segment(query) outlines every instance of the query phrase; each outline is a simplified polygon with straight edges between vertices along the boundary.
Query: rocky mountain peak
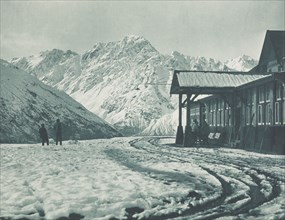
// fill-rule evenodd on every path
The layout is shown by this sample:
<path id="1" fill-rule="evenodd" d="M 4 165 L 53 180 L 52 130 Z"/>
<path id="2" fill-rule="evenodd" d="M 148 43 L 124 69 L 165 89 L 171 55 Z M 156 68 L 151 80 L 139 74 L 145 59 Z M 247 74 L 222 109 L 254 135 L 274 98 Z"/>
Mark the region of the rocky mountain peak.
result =
<path id="1" fill-rule="evenodd" d="M 147 41 L 143 36 L 135 35 L 128 35 L 124 37 L 121 41 L 126 42 L 140 42 Z"/>
<path id="2" fill-rule="evenodd" d="M 123 58 L 134 58 L 143 53 L 143 54 L 147 54 L 156 55 L 160 53 L 152 46 L 150 42 L 143 37 L 142 36 L 132 35 L 127 35 L 129 36 L 125 36 L 122 40 L 106 43 L 99 43 L 95 44 L 91 50 L 89 50 L 82 55 L 82 59 L 85 63 L 86 60 L 100 60 L 104 59 L 104 60 L 108 59 L 119 60 Z"/>
<path id="3" fill-rule="evenodd" d="M 258 61 L 247 55 L 243 55 L 236 58 L 227 60 L 225 63 L 225 64 L 230 70 L 243 71 L 249 71 L 250 69 L 258 64 Z"/>
<path id="4" fill-rule="evenodd" d="M 173 52 L 169 55 L 160 54 L 151 44 L 148 40 L 141 36 L 129 35 L 118 41 L 103 43 L 96 43 L 94 47 L 87 51 L 81 56 L 71 51 L 64 52 L 59 50 L 53 50 L 44 56 L 33 56 L 25 58 L 21 61 L 17 60 L 12 61 L 15 65 L 26 70 L 37 77 L 43 82 L 64 91 L 87 108 L 118 128 L 126 134 L 137 133 L 143 130 L 153 122 L 165 115 L 173 112 L 177 105 L 169 96 L 169 84 L 172 78 L 172 72 L 169 73 L 169 69 L 180 69 L 218 71 L 229 71 L 233 70 L 240 71 L 246 71 L 252 68 L 258 62 L 245 55 L 235 59 L 224 62 L 211 58 L 187 56 L 177 51 Z"/>

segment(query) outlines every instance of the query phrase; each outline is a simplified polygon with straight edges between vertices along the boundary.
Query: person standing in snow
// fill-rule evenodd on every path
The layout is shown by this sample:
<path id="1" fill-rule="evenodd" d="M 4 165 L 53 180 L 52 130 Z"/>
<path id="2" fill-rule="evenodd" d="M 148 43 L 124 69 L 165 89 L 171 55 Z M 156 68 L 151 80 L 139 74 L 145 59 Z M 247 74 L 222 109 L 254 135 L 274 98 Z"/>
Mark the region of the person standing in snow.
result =
<path id="1" fill-rule="evenodd" d="M 42 140 L 42 145 L 43 147 L 45 142 L 46 142 L 48 146 L 49 144 L 48 134 L 46 128 L 45 129 L 44 124 L 41 124 L 41 128 L 39 129 L 39 133 Z"/>
<path id="2" fill-rule="evenodd" d="M 61 146 L 62 144 L 62 125 L 59 119 L 58 120 L 57 118 L 56 123 L 54 127 L 55 129 L 56 140 L 56 144 L 57 146 L 59 141 Z"/>
<path id="3" fill-rule="evenodd" d="M 193 139 L 193 140 L 194 145 L 197 141 L 199 129 L 199 127 L 197 119 L 194 119 L 192 125 Z"/>
<path id="4" fill-rule="evenodd" d="M 200 134 L 203 144 L 203 145 L 208 146 L 209 146 L 208 137 L 210 132 L 210 128 L 208 124 L 204 118 L 201 124 L 201 129 L 199 130 L 201 130 Z"/>

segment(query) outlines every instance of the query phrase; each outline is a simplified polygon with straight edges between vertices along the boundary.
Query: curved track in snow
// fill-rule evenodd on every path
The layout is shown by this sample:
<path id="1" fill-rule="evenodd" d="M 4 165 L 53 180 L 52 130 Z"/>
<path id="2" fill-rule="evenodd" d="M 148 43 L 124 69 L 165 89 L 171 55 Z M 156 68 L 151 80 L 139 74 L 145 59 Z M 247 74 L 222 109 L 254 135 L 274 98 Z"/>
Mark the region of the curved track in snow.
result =
<path id="1" fill-rule="evenodd" d="M 285 181 L 285 176 L 273 174 L 262 169 L 258 168 L 259 163 L 264 163 L 267 159 L 254 158 L 250 160 L 247 156 L 243 159 L 241 155 L 234 159 L 227 158 L 224 154 L 220 154 L 218 150 L 213 149 L 212 153 L 208 154 L 202 151 L 198 148 L 194 148 L 189 152 L 187 148 L 179 148 L 159 143 L 160 138 L 139 138 L 129 142 L 131 146 L 139 150 L 145 151 L 151 155 L 160 154 L 164 157 L 168 157 L 168 160 L 177 160 L 183 163 L 191 163 L 195 162 L 202 169 L 219 181 L 222 188 L 220 196 L 208 201 L 202 202 L 194 206 L 190 204 L 188 206 L 189 208 L 180 212 L 174 212 L 159 216 L 152 216 L 148 219 L 168 219 L 172 218 L 183 219 L 215 219 L 224 217 L 228 219 L 239 216 L 244 218 L 249 217 L 253 218 L 259 215 L 258 208 L 262 208 L 262 205 L 268 203 L 281 196 L 281 188 Z M 244 191 L 244 187 L 249 189 L 242 193 L 238 193 L 241 185 L 240 191 Z M 195 193 L 188 196 L 193 198 L 192 199 L 196 197 Z M 150 144 L 144 144 L 141 142 L 147 142 Z M 190 198 L 185 198 L 185 202 Z M 176 181 L 174 178 L 170 181 Z M 213 170 L 210 169 L 214 166 Z M 143 172 L 143 170 L 138 171 Z"/>
<path id="2" fill-rule="evenodd" d="M 121 219 L 138 220 L 189 219 L 246 220 L 251 219 L 263 220 L 267 219 L 278 220 L 285 219 L 285 157 L 280 155 L 271 155 L 248 152 L 244 150 L 225 148 L 188 148 L 173 146 L 174 138 L 144 137 L 126 137 L 122 138 L 103 139 L 75 142 L 64 142 L 63 146 L 57 146 L 52 144 L 48 146 L 39 146 L 39 144 L 6 144 L 0 146 L 1 154 L 0 220 L 24 219 L 29 220 L 62 220 L 97 219 L 116 220 Z"/>

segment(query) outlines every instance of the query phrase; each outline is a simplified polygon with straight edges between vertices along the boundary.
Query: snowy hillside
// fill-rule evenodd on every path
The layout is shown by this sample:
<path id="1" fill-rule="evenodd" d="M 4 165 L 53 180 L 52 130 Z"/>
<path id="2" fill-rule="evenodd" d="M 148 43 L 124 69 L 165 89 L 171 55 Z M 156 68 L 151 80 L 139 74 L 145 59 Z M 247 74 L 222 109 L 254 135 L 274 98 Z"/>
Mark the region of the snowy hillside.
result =
<path id="1" fill-rule="evenodd" d="M 65 51 L 55 50 L 43 52 L 38 55 L 12 60 L 13 64 L 27 71 L 38 78 L 45 83 L 64 91 L 87 108 L 113 125 L 125 134 L 135 134 L 147 129 L 149 125 L 153 124 L 163 116 L 174 112 L 177 107 L 177 100 L 169 97 L 169 92 L 172 75 L 171 69 L 214 70 L 230 70 L 234 67 L 238 69 L 246 70 L 251 69 L 252 65 L 247 63 L 249 59 L 235 63 L 235 66 L 210 58 L 185 56 L 176 51 L 169 55 L 160 54 L 145 38 L 131 35 L 124 38 L 120 41 L 105 43 L 98 43 L 91 49 L 86 52 L 81 56 L 71 51 Z"/>
<path id="2" fill-rule="evenodd" d="M 39 54 L 21 58 L 17 59 L 12 59 L 11 63 L 28 72 L 39 79 L 46 84 L 59 88 L 64 90 L 65 86 L 69 84 L 71 80 L 75 80 L 77 76 L 81 74 L 80 56 L 76 53 L 69 50 L 65 52 L 57 49 L 53 49 L 52 51 L 44 51 Z M 65 84 L 59 84 L 60 82 Z"/>
<path id="3" fill-rule="evenodd" d="M 28 142 L 32 142 L 39 141 L 39 136 L 38 131 L 40 124 L 44 123 L 49 131 L 49 136 L 53 138 L 53 133 L 52 129 L 56 119 L 60 118 L 63 124 L 63 139 L 78 138 L 84 139 L 99 138 L 107 138 L 120 135 L 117 131 L 104 121 L 86 109 L 63 92 L 59 91 L 44 84 L 34 77 L 12 65 L 2 60 L 0 61 L 1 69 L 1 91 L 0 104 L 1 138 L 0 143 L 19 142 L 19 143 Z"/>
<path id="4" fill-rule="evenodd" d="M 176 134 L 178 123 L 178 109 L 173 112 L 169 114 L 164 115 L 160 118 L 157 120 L 153 120 L 148 127 L 141 132 L 141 135 L 150 135 L 164 136 L 164 135 L 168 136 L 172 136 Z M 186 113 L 183 108 L 183 120 L 181 121 L 185 122 L 186 120 Z"/>

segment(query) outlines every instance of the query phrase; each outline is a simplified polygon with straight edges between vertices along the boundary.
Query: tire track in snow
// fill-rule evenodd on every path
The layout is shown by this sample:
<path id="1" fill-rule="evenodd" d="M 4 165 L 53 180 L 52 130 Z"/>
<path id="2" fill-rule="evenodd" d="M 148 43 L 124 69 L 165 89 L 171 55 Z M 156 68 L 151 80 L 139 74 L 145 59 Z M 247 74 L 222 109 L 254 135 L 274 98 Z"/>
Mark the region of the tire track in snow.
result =
<path id="1" fill-rule="evenodd" d="M 163 214 L 156 216 L 153 215 L 148 218 L 144 218 L 142 219 L 160 220 L 167 219 L 171 219 L 183 216 L 188 216 L 195 213 L 208 209 L 211 207 L 215 207 L 219 204 L 222 204 L 227 197 L 230 192 L 231 194 L 230 185 L 216 174 L 213 174 L 214 177 L 218 179 L 221 183 L 223 190 L 222 194 L 216 198 L 207 200 L 205 203 L 194 206 L 190 203 L 189 204 L 191 198 L 199 197 L 200 195 L 194 191 L 190 191 L 188 195 L 180 201 L 180 202 L 188 205 L 188 209 L 184 210 L 180 210 L 179 212 L 170 212 L 167 214 Z M 151 178 L 161 181 L 163 180 L 156 177 L 158 176 L 167 176 L 168 179 L 176 180 L 175 182 L 179 182 L 178 180 L 184 179 L 186 181 L 184 176 L 189 176 L 187 181 L 191 181 L 189 174 L 175 173 L 164 171 L 157 171 L 154 169 L 142 167 L 139 165 L 133 162 L 127 158 L 127 154 L 124 155 L 124 152 L 113 149 L 105 150 L 105 152 L 108 156 L 114 159 L 124 166 L 125 166 L 132 170 L 143 174 Z M 209 170 L 201 168 L 207 172 Z M 186 162 L 188 161 L 179 160 L 182 162 Z M 130 219 L 137 219 L 135 218 L 127 218 Z M 150 173 L 156 175 L 149 175 Z M 166 203 L 169 201 L 165 201 Z M 132 213 L 135 214 L 137 213 Z"/>
<path id="2" fill-rule="evenodd" d="M 239 214 L 244 214 L 242 213 L 250 214 L 250 211 L 260 206 L 265 203 L 269 202 L 281 195 L 281 186 L 277 182 L 285 179 L 274 175 L 268 172 L 251 166 L 247 158 L 245 158 L 246 161 L 237 160 L 237 162 L 233 162 L 232 160 L 229 162 L 227 157 L 223 156 L 219 154 L 212 155 L 208 155 L 200 153 L 191 152 L 191 154 L 199 155 L 199 160 L 204 160 L 205 162 L 214 160 L 215 164 L 225 165 L 234 167 L 238 169 L 242 172 L 249 175 L 257 186 L 251 185 L 246 183 L 241 179 L 235 179 L 244 183 L 249 186 L 250 190 L 249 191 L 249 195 L 251 199 L 250 201 L 241 207 L 235 210 L 231 211 L 231 213 L 227 215 L 218 215 L 214 217 L 229 216 L 235 216 Z M 261 180 L 258 177 L 258 175 L 264 175 L 266 180 L 268 179 L 272 188 L 270 195 L 266 197 L 262 192 L 263 188 L 261 184 Z M 152 142 L 158 143 L 158 139 L 152 140 Z M 157 147 L 161 147 L 162 145 L 156 144 Z M 255 171 L 252 173 L 248 172 L 250 171 Z M 212 158 L 215 156 L 215 159 Z M 283 183 L 284 185 L 284 180 Z"/>
<path id="3" fill-rule="evenodd" d="M 201 160 L 205 163 L 211 163 L 217 165 L 225 165 L 239 170 L 243 173 L 251 177 L 252 181 L 255 185 L 246 183 L 243 179 L 235 177 L 230 177 L 248 186 L 249 188 L 248 194 L 250 198 L 250 200 L 241 206 L 233 210 L 227 211 L 223 210 L 223 206 L 226 198 L 230 195 L 230 188 L 229 183 L 219 176 L 219 174 L 204 167 L 200 167 L 219 180 L 223 188 L 223 192 L 221 197 L 224 199 L 222 203 L 218 197 L 217 201 L 213 207 L 206 203 L 203 204 L 202 207 L 196 207 L 196 209 L 189 210 L 182 213 L 178 216 L 190 216 L 196 213 L 204 213 L 206 217 L 196 216 L 200 219 L 210 219 L 227 216 L 236 216 L 240 214 L 250 214 L 250 211 L 255 209 L 263 204 L 271 201 L 279 196 L 281 192 L 281 188 L 277 181 L 280 180 L 273 175 L 256 168 L 254 168 L 246 161 L 240 161 L 236 162 L 225 160 L 228 158 L 217 155 L 206 155 L 202 153 L 192 152 L 188 152 L 197 159 Z M 142 138 L 140 139 L 136 139 L 130 142 L 129 142 L 131 146 L 141 150 L 144 150 L 150 153 L 161 153 L 161 147 L 163 146 L 158 143 L 159 138 Z M 258 177 L 258 175 L 264 175 L 268 179 L 272 188 L 269 196 L 267 198 L 262 192 L 263 188 L 261 184 L 261 181 Z M 176 153 L 164 152 L 162 153 L 166 155 L 170 158 L 174 158 L 179 160 L 182 162 L 189 162 L 188 160 L 182 159 Z M 146 141 L 156 148 L 149 149 L 148 147 L 137 146 L 136 142 Z M 251 171 L 255 171 L 256 173 L 245 172 L 247 168 Z M 239 201 L 238 197 L 235 202 Z M 243 200 L 243 197 L 239 198 Z M 220 212 L 213 212 L 216 211 L 217 210 Z M 208 213 L 212 212 L 213 214 Z"/>
<path id="4" fill-rule="evenodd" d="M 241 207 L 235 210 L 231 211 L 231 213 L 227 215 L 218 215 L 215 217 L 228 216 L 234 216 L 245 213 L 250 215 L 250 211 L 260 206 L 265 203 L 269 202 L 281 195 L 281 187 L 278 181 L 282 181 L 283 179 L 268 172 L 251 166 L 247 158 L 244 159 L 247 161 L 242 161 L 238 160 L 237 162 L 230 161 L 226 157 L 219 154 L 212 155 L 208 155 L 200 153 L 191 152 L 191 154 L 196 154 L 194 155 L 199 156 L 199 160 L 204 160 L 205 162 L 209 161 L 213 161 L 217 164 L 231 166 L 250 176 L 253 181 L 257 186 L 252 185 L 245 183 L 245 181 L 241 179 L 235 179 L 246 184 L 250 188 L 249 193 L 251 200 Z M 268 179 L 272 188 L 270 195 L 266 197 L 262 192 L 263 188 L 261 184 L 261 180 L 258 177 L 258 175 L 264 175 L 266 180 Z M 156 140 L 152 140 L 152 143 L 156 143 L 157 148 L 162 146 L 158 144 L 158 139 L 154 139 Z M 252 173 L 248 172 L 250 171 L 255 171 Z M 215 156 L 215 159 L 212 158 Z M 283 183 L 284 185 L 284 180 Z"/>
<path id="5" fill-rule="evenodd" d="M 229 183 L 224 180 L 224 179 L 214 172 L 207 168 L 200 166 L 200 168 L 207 172 L 210 175 L 217 179 L 220 183 L 222 187 L 222 191 L 221 195 L 216 198 L 212 200 L 209 200 L 204 203 L 195 205 L 196 206 L 190 205 L 188 209 L 184 210 L 179 213 L 170 213 L 165 215 L 157 216 L 153 216 L 149 219 L 155 219 L 159 220 L 161 219 L 165 219 L 190 216 L 196 213 L 202 212 L 207 210 L 212 209 L 221 205 L 225 202 L 226 198 L 228 198 L 232 193 L 231 187 Z M 145 147 L 137 146 L 136 143 L 140 141 L 143 141 L 145 139 L 136 139 L 130 142 L 129 142 L 131 146 L 135 147 L 137 149 L 142 149 L 146 151 L 151 154 L 155 153 L 159 153 L 153 149 L 151 150 Z M 173 155 L 174 154 L 167 153 L 168 154 L 167 156 L 171 159 L 175 158 L 177 160 L 184 163 L 189 163 L 190 161 L 185 160 Z M 150 144 L 154 145 L 153 140 L 154 139 L 147 139 L 147 142 L 152 143 Z M 187 198 L 184 199 L 187 200 Z"/>
<path id="6" fill-rule="evenodd" d="M 245 204 L 237 209 L 233 210 L 227 215 L 221 215 L 224 216 L 235 216 L 241 214 L 250 214 L 250 211 L 260 206 L 265 203 L 269 202 L 281 195 L 281 187 L 278 181 L 282 181 L 282 178 L 281 178 L 263 170 L 251 166 L 251 164 L 246 161 L 240 161 L 240 160 L 236 162 L 232 161 L 229 162 L 226 157 L 219 155 L 211 155 L 211 156 L 200 153 L 194 153 L 195 155 L 200 157 L 200 159 L 204 158 L 204 161 L 213 160 L 213 156 L 215 156 L 215 163 L 219 165 L 223 165 L 227 164 L 227 166 L 231 166 L 239 170 L 243 173 L 251 177 L 253 184 L 254 182 L 257 186 L 250 184 L 246 183 L 243 179 L 239 179 L 235 177 L 235 179 L 247 185 L 250 189 L 249 191 L 250 201 Z M 266 180 L 268 180 L 272 189 L 269 196 L 266 197 L 262 192 L 263 188 L 264 189 L 261 183 L 262 180 L 257 176 L 264 175 Z M 220 215 L 216 217 L 222 217 Z"/>

